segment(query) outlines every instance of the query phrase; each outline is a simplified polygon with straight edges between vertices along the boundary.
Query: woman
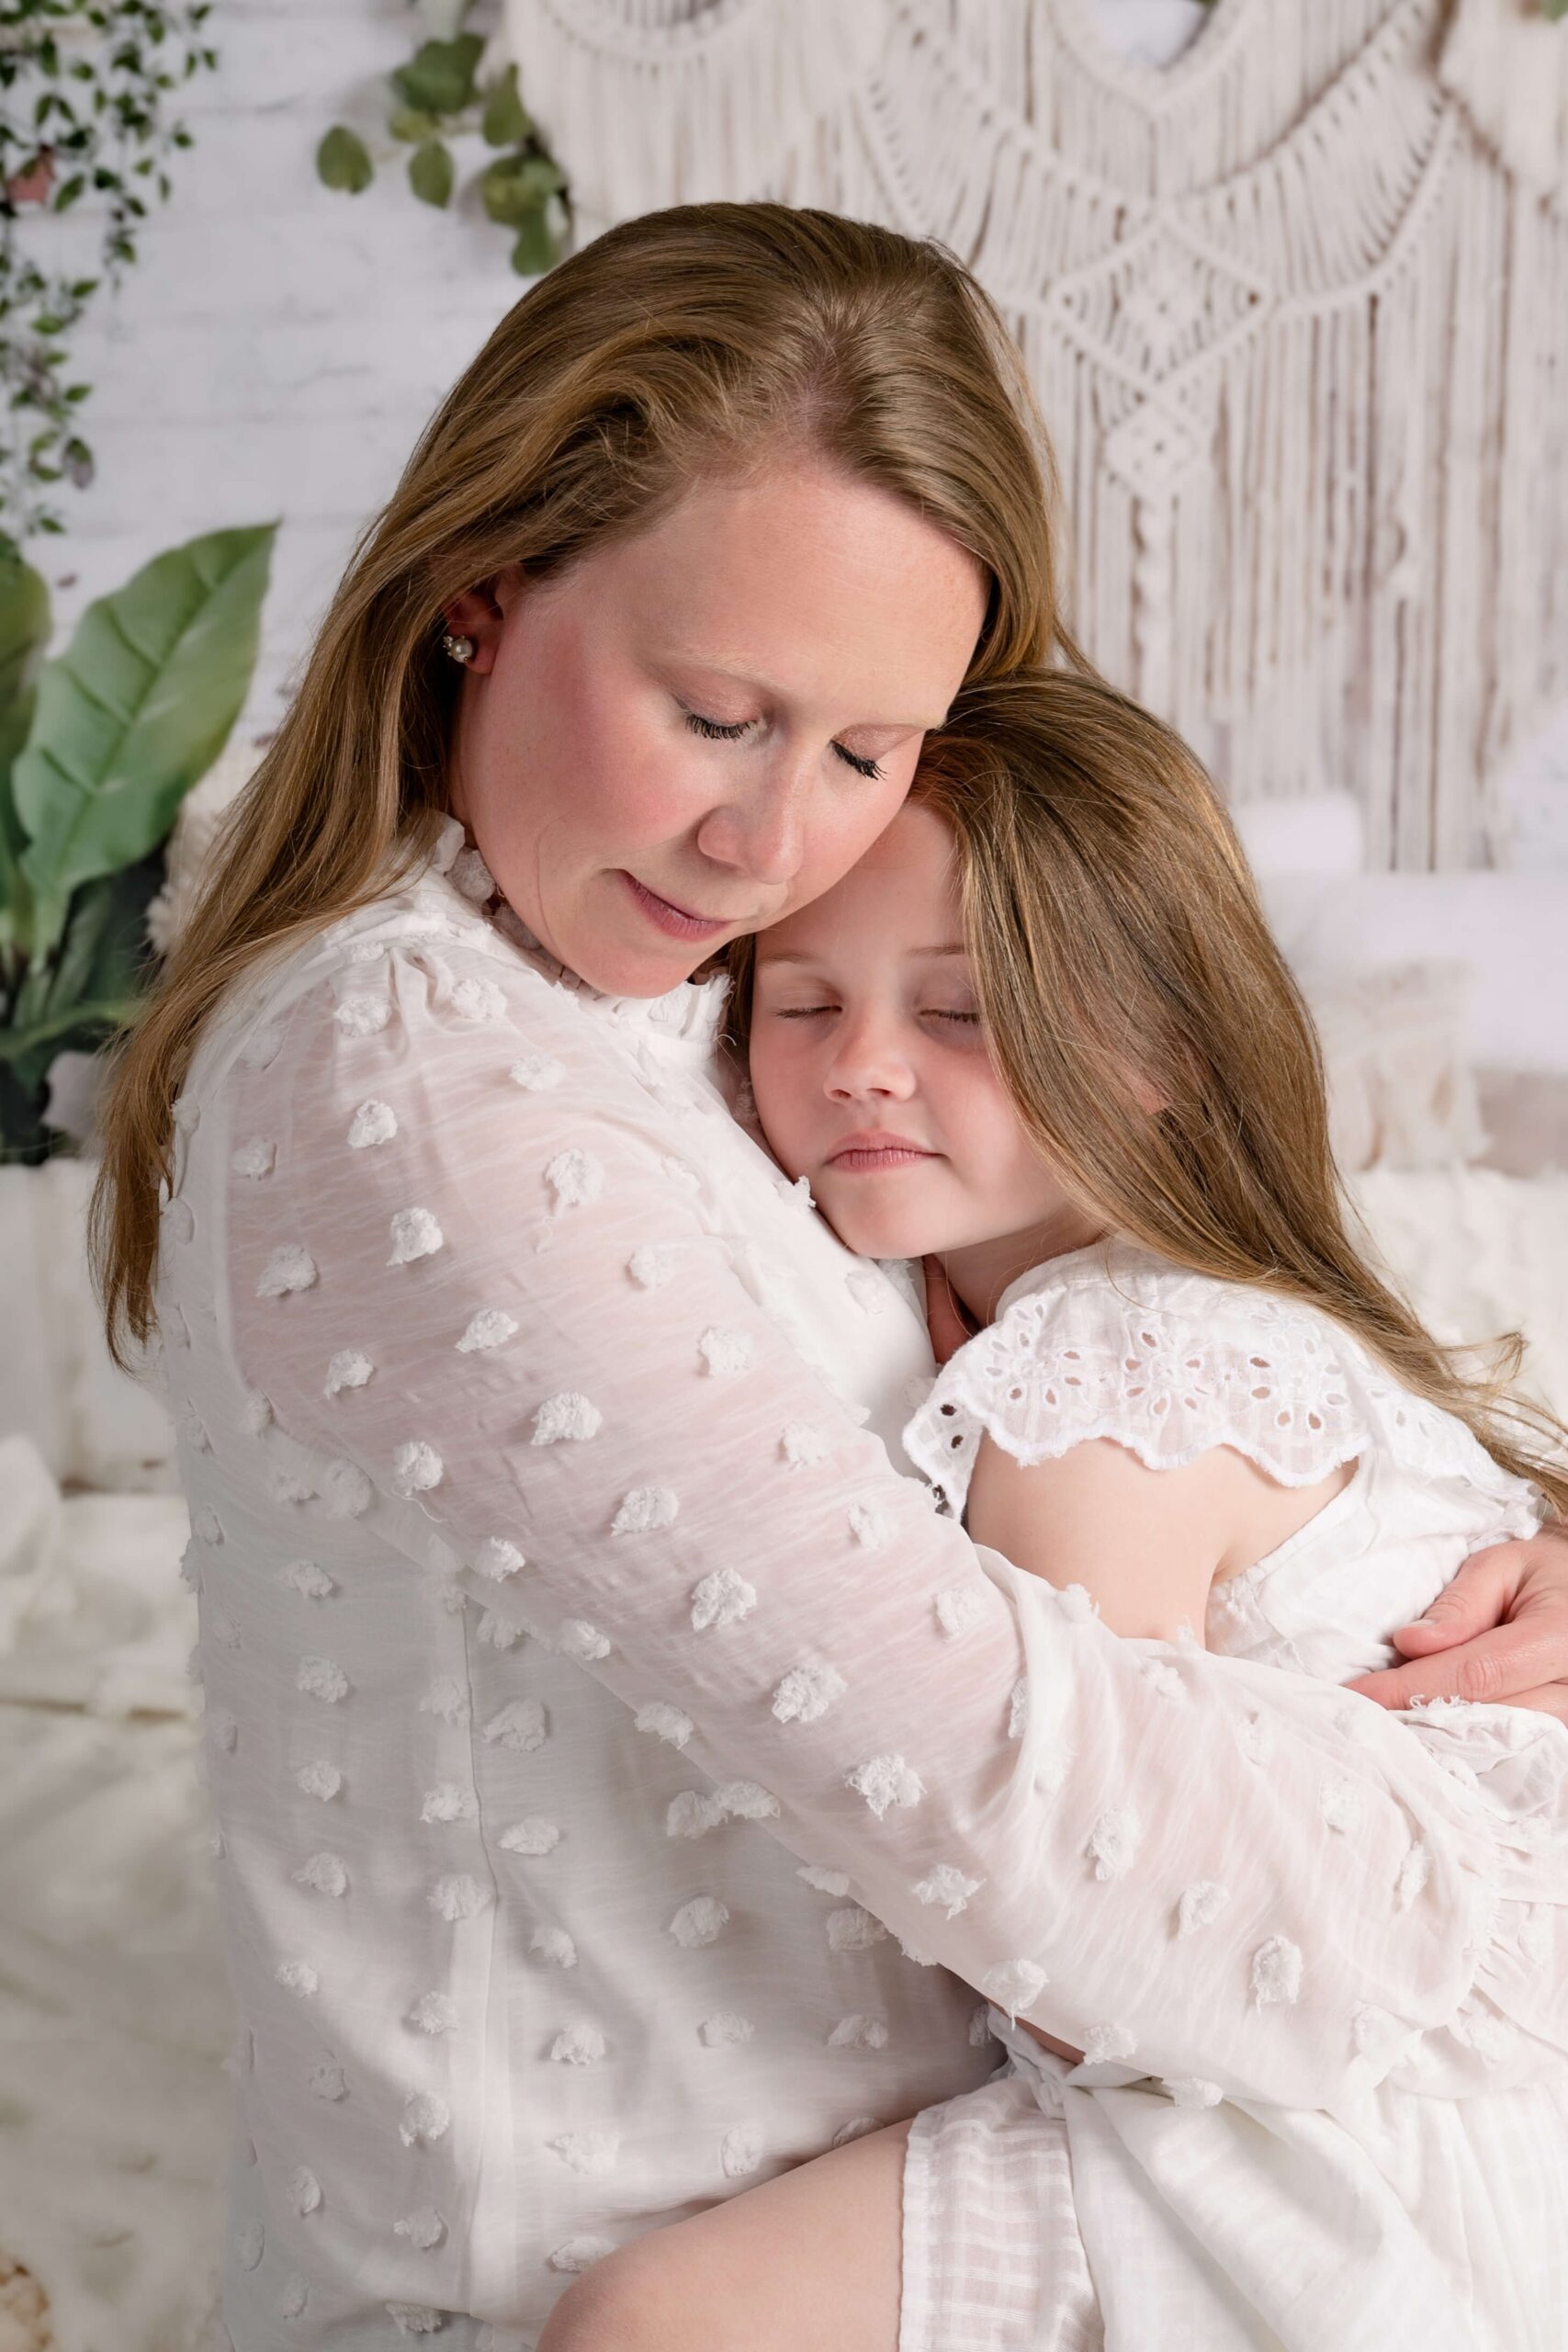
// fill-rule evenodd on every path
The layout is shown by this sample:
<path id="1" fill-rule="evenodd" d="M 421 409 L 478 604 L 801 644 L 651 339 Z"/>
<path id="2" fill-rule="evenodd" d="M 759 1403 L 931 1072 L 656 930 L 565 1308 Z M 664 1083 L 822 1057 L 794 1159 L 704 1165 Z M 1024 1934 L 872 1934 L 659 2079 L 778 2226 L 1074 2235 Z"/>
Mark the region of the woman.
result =
<path id="1" fill-rule="evenodd" d="M 673 211 L 613 232 L 526 295 L 457 386 L 343 584 L 287 725 L 234 822 L 209 892 L 119 1073 L 100 1204 L 110 1328 L 160 1340 L 191 1503 L 220 1891 L 243 2036 L 222 2312 L 238 2352 L 434 2332 L 481 2352 L 530 2342 L 570 2277 L 626 2239 L 987 2075 L 994 2052 L 957 1976 L 1068 2041 L 1111 2003 L 1160 2074 L 1205 2075 L 1235 2095 L 1317 2106 L 1363 2076 L 1349 2018 L 1368 2000 L 1422 2028 L 1517 1997 L 1478 1894 L 1513 1888 L 1483 1804 L 1375 1708 L 1256 1687 L 1225 1662 L 1193 1662 L 1192 1784 L 1165 1782 L 1157 1695 L 1111 1641 L 938 1520 L 886 1455 L 926 1351 L 893 1285 L 840 1252 L 730 1121 L 708 1069 L 719 989 L 683 983 L 716 949 L 829 888 L 886 823 L 958 684 L 1042 658 L 1055 622 L 1042 482 L 1015 368 L 985 300 L 947 256 L 874 229 L 762 206 Z M 1195 1997 L 1195 1962 L 1165 1931 L 1175 1892 L 1221 1864 L 1253 1917 L 1301 1949 L 1310 1999 L 1265 2010 Z M 1365 1821 L 1327 1933 L 1303 1839 L 1329 1769 L 1361 1788 Z M 1015 1696 L 1026 1669 L 1070 1729 L 1077 1761 L 1061 1789 L 1037 1786 Z M 1004 1933 L 976 1939 L 945 1894 L 955 1870 L 1009 1890 Z M 1088 1860 L 1135 1815 L 1145 1858 L 1123 1872 Z M 1413 1839 L 1431 1857 L 1422 1902 L 1393 1904 Z M 1267 1781 L 1237 1770 L 1256 1718 L 1275 1742 Z M 1223 1818 L 1190 1804 L 1182 1788 L 1235 1784 Z"/>

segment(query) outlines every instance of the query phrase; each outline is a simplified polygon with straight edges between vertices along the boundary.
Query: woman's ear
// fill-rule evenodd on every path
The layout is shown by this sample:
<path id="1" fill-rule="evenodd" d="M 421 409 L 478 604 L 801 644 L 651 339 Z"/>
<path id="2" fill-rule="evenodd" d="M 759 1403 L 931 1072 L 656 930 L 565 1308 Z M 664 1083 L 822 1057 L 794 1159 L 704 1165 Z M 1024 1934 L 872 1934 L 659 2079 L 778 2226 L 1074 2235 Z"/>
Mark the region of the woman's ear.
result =
<path id="1" fill-rule="evenodd" d="M 503 567 L 491 579 L 457 595 L 443 609 L 449 634 L 468 639 L 475 650 L 463 666 L 472 674 L 485 674 L 494 668 L 502 635 L 524 589 L 522 566 L 514 564 Z"/>

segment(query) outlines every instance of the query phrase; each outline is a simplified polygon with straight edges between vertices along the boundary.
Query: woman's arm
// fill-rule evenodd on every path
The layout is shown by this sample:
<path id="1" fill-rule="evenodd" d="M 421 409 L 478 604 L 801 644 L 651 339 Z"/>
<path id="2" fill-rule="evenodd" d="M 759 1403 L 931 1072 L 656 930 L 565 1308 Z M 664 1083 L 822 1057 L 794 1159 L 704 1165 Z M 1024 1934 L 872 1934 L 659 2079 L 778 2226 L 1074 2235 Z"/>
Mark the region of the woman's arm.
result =
<path id="1" fill-rule="evenodd" d="M 237 1064 L 230 1084 L 243 1172 L 230 1179 L 227 1313 L 242 1376 L 272 1401 L 276 1442 L 349 1464 L 401 1502 L 381 1522 L 411 1557 L 454 1566 L 477 1600 L 525 1617 L 716 1780 L 743 1776 L 771 1829 L 803 1860 L 848 1873 L 863 1905 L 918 1950 L 1075 2046 L 1129 2048 L 1151 2072 L 1295 2106 L 1325 2106 L 1383 2071 L 1361 2048 L 1365 2014 L 1419 2029 L 1451 2018 L 1468 1991 L 1483 1932 L 1494 1843 L 1478 1800 L 1381 1710 L 1269 1670 L 1117 1641 L 1087 1610 L 969 1543 L 804 1367 L 737 1277 L 682 1166 L 702 1153 L 701 1119 L 672 1120 L 566 995 L 483 953 L 411 944 L 329 976 L 294 1005 L 264 1067 Z M 353 1505 L 355 1478 L 335 1473 L 306 1518 Z M 1354 1838 L 1327 1827 L 1324 1791 L 1360 1809 Z M 830 1939 L 875 1932 L 849 1902 L 828 1917 Z"/>

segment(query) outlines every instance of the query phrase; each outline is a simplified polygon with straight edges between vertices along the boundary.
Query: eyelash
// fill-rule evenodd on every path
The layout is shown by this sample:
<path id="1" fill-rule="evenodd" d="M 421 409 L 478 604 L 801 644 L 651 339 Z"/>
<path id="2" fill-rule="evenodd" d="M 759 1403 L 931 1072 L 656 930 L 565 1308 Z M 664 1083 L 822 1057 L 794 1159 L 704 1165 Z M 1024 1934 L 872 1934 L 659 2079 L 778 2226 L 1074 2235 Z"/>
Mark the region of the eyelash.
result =
<path id="1" fill-rule="evenodd" d="M 979 1026 L 979 1013 L 949 1011 L 932 1008 L 923 1017 L 934 1019 L 966 1026 Z M 837 1010 L 837 1006 L 820 1006 L 780 1009 L 776 1017 L 786 1020 L 799 1020 L 814 1018 Z"/>
<path id="2" fill-rule="evenodd" d="M 754 722 L 745 721 L 729 723 L 718 722 L 693 711 L 685 711 L 684 716 L 688 729 L 706 740 L 730 741 L 740 740 Z M 884 772 L 879 763 L 853 753 L 835 741 L 832 748 L 840 759 L 856 773 L 869 780 L 882 780 Z"/>

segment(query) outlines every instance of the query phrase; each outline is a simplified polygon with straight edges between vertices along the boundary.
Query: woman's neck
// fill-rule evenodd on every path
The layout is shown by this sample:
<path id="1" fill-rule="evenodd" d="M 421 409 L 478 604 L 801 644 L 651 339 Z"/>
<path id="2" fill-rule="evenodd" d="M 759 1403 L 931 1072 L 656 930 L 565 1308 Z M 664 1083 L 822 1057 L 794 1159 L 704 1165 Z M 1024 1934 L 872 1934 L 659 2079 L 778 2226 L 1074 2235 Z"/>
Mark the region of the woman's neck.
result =
<path id="1" fill-rule="evenodd" d="M 980 1328 L 993 1321 L 1002 1294 L 1021 1275 L 1050 1260 L 1087 1247 L 1106 1236 L 1104 1219 L 1066 1204 L 1055 1215 L 1025 1229 L 937 1254 L 956 1297 Z"/>

